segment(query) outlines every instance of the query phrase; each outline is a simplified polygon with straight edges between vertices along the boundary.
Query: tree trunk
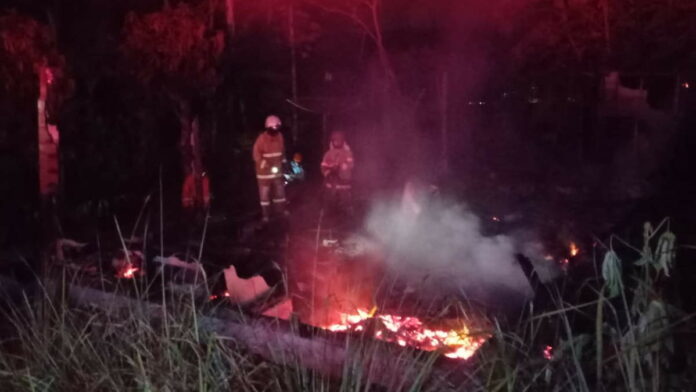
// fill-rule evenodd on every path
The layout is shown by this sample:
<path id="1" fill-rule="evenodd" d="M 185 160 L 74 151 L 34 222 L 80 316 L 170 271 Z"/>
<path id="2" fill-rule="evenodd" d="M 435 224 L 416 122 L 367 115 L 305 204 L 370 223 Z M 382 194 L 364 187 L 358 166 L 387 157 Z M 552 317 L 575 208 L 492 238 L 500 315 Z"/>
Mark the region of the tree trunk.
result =
<path id="1" fill-rule="evenodd" d="M 203 188 L 202 182 L 203 166 L 202 152 L 200 140 L 200 130 L 198 117 L 193 115 L 190 104 L 180 100 L 180 112 L 179 112 L 181 131 L 179 145 L 182 163 L 182 170 L 184 174 L 184 182 L 189 175 L 192 175 L 194 180 L 194 187 L 190 190 L 193 194 L 184 196 L 190 196 L 193 200 L 193 204 L 194 208 L 200 208 L 204 205 Z M 182 206 L 185 204 L 182 196 Z"/>
<path id="2" fill-rule="evenodd" d="M 191 147 L 193 154 L 193 171 L 195 182 L 195 204 L 197 207 L 201 207 L 205 206 L 203 187 L 202 180 L 204 170 L 203 165 L 203 156 L 201 143 L 200 124 L 198 116 L 193 118 L 192 124 Z"/>
<path id="3" fill-rule="evenodd" d="M 182 169 L 185 173 L 189 172 L 192 168 L 193 154 L 191 146 L 192 130 L 192 117 L 190 105 L 182 99 L 179 103 L 180 138 L 179 146 L 182 162 Z"/>
<path id="4" fill-rule="evenodd" d="M 59 184 L 59 163 L 58 159 L 59 143 L 59 135 L 57 126 L 53 124 L 48 124 L 47 120 L 46 105 L 49 87 L 52 82 L 52 74 L 50 68 L 46 66 L 41 66 L 38 71 L 39 85 L 39 95 L 37 104 L 38 126 L 38 156 L 39 188 L 42 199 L 50 198 L 56 194 Z"/>
<path id="5" fill-rule="evenodd" d="M 602 3 L 603 23 L 604 31 L 605 47 L 607 55 L 611 54 L 611 36 L 609 16 L 609 7 L 608 0 L 603 0 Z"/>
<path id="6" fill-rule="evenodd" d="M 570 21 L 569 10 L 570 6 L 568 0 L 563 0 L 562 5 L 562 15 L 564 22 L 564 32 L 578 61 L 582 61 L 582 53 L 579 48 L 573 37 L 572 32 L 566 27 L 570 26 Z"/>
<path id="7" fill-rule="evenodd" d="M 227 29 L 227 34 L 230 39 L 234 36 L 236 27 L 235 18 L 235 0 L 225 0 L 225 13 Z"/>
<path id="8" fill-rule="evenodd" d="M 675 78 L 674 92 L 673 107 L 673 115 L 678 115 L 679 113 L 681 94 L 681 90 L 682 86 L 681 77 L 678 73 Z"/>
<path id="9" fill-rule="evenodd" d="M 441 80 L 440 94 L 441 94 L 440 100 L 441 122 L 441 143 L 442 165 L 442 169 L 445 174 L 449 172 L 448 147 L 448 74 L 445 70 L 442 75 Z"/>
<path id="10" fill-rule="evenodd" d="M 290 4 L 288 11 L 288 30 L 289 42 L 291 53 L 291 83 L 293 102 L 298 103 L 297 63 L 296 48 L 295 23 L 294 12 L 295 9 L 294 4 Z M 292 135 L 293 143 L 296 147 L 299 136 L 298 119 L 298 113 L 296 105 L 292 105 Z"/>
<path id="11" fill-rule="evenodd" d="M 50 86 L 53 82 L 53 75 L 49 67 L 45 65 L 37 67 L 39 83 L 39 94 L 37 102 L 37 126 L 39 194 L 39 212 L 38 231 L 39 237 L 38 256 L 38 263 L 34 265 L 37 275 L 43 279 L 47 271 L 51 250 L 51 245 L 57 236 L 55 223 L 55 197 L 57 193 L 60 179 L 59 162 L 59 137 L 57 125 L 48 124 L 47 109 L 47 102 Z"/>
<path id="12" fill-rule="evenodd" d="M 373 0 L 370 5 L 371 17 L 371 22 L 373 26 L 375 44 L 380 63 L 387 79 L 387 88 L 391 88 L 396 82 L 396 75 L 387 51 L 384 45 L 381 23 L 379 17 L 379 12 L 380 0 Z"/>

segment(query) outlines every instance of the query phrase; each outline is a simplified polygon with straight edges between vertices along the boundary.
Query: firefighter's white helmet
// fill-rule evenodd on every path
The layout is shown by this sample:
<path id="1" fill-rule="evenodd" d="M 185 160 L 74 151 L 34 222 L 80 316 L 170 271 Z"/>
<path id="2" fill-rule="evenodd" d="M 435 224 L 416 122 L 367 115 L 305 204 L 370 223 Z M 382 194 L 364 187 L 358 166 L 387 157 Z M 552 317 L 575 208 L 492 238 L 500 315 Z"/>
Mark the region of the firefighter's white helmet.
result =
<path id="1" fill-rule="evenodd" d="M 265 128 L 268 129 L 278 129 L 281 127 L 282 123 L 279 117 L 275 115 L 270 115 L 266 118 L 265 123 Z"/>

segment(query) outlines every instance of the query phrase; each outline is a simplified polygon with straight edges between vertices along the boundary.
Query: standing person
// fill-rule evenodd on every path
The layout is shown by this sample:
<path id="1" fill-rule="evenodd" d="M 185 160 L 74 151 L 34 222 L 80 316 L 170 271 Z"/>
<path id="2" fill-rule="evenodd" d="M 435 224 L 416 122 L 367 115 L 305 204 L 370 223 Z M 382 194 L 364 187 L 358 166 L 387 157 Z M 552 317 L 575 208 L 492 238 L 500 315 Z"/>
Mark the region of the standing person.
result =
<path id="1" fill-rule="evenodd" d="M 255 164 L 263 222 L 269 222 L 272 206 L 275 206 L 278 212 L 287 215 L 285 193 L 283 177 L 283 165 L 285 162 L 285 154 L 284 139 L 280 131 L 282 124 L 280 119 L 276 115 L 271 115 L 266 118 L 264 131 L 258 136 L 253 147 L 253 157 Z"/>
<path id="2" fill-rule="evenodd" d="M 324 184 L 329 198 L 328 200 L 333 207 L 346 212 L 351 213 L 352 173 L 354 164 L 353 154 L 348 144 L 346 143 L 344 134 L 339 131 L 334 131 L 331 136 L 329 149 L 324 155 L 321 165 L 321 170 L 324 177 Z"/>
<path id="3" fill-rule="evenodd" d="M 288 169 L 284 176 L 286 183 L 291 183 L 295 182 L 304 181 L 305 177 L 305 172 L 301 162 L 303 158 L 301 153 L 295 153 Z"/>

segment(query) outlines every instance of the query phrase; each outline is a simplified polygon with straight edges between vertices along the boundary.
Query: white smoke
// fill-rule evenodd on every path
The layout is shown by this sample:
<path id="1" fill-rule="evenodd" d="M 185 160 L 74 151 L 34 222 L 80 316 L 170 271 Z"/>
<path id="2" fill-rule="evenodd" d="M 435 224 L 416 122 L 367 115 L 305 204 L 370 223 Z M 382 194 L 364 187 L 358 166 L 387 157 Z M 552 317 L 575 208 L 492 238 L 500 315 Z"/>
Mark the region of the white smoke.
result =
<path id="1" fill-rule="evenodd" d="M 413 209 L 402 203 L 384 203 L 373 206 L 366 223 L 366 228 L 371 235 L 382 243 L 386 253 L 386 262 L 390 274 L 405 282 L 415 290 L 432 295 L 461 296 L 495 305 L 510 300 L 510 295 L 515 295 L 514 302 L 520 303 L 534 295 L 531 288 L 515 257 L 517 245 L 512 238 L 504 235 L 484 236 L 481 231 L 481 220 L 463 205 L 430 202 L 429 206 L 419 203 L 420 208 Z"/>

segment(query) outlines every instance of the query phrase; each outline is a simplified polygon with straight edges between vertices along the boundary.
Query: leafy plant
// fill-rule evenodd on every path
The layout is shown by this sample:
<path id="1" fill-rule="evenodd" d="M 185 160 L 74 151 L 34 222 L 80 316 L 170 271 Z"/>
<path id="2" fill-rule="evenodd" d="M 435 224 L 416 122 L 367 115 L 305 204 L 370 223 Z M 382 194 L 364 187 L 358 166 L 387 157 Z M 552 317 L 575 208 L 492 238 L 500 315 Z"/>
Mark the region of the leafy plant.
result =
<path id="1" fill-rule="evenodd" d="M 609 291 L 609 297 L 617 297 L 623 290 L 621 261 L 616 253 L 612 249 L 606 253 L 602 266 L 602 275 Z"/>

